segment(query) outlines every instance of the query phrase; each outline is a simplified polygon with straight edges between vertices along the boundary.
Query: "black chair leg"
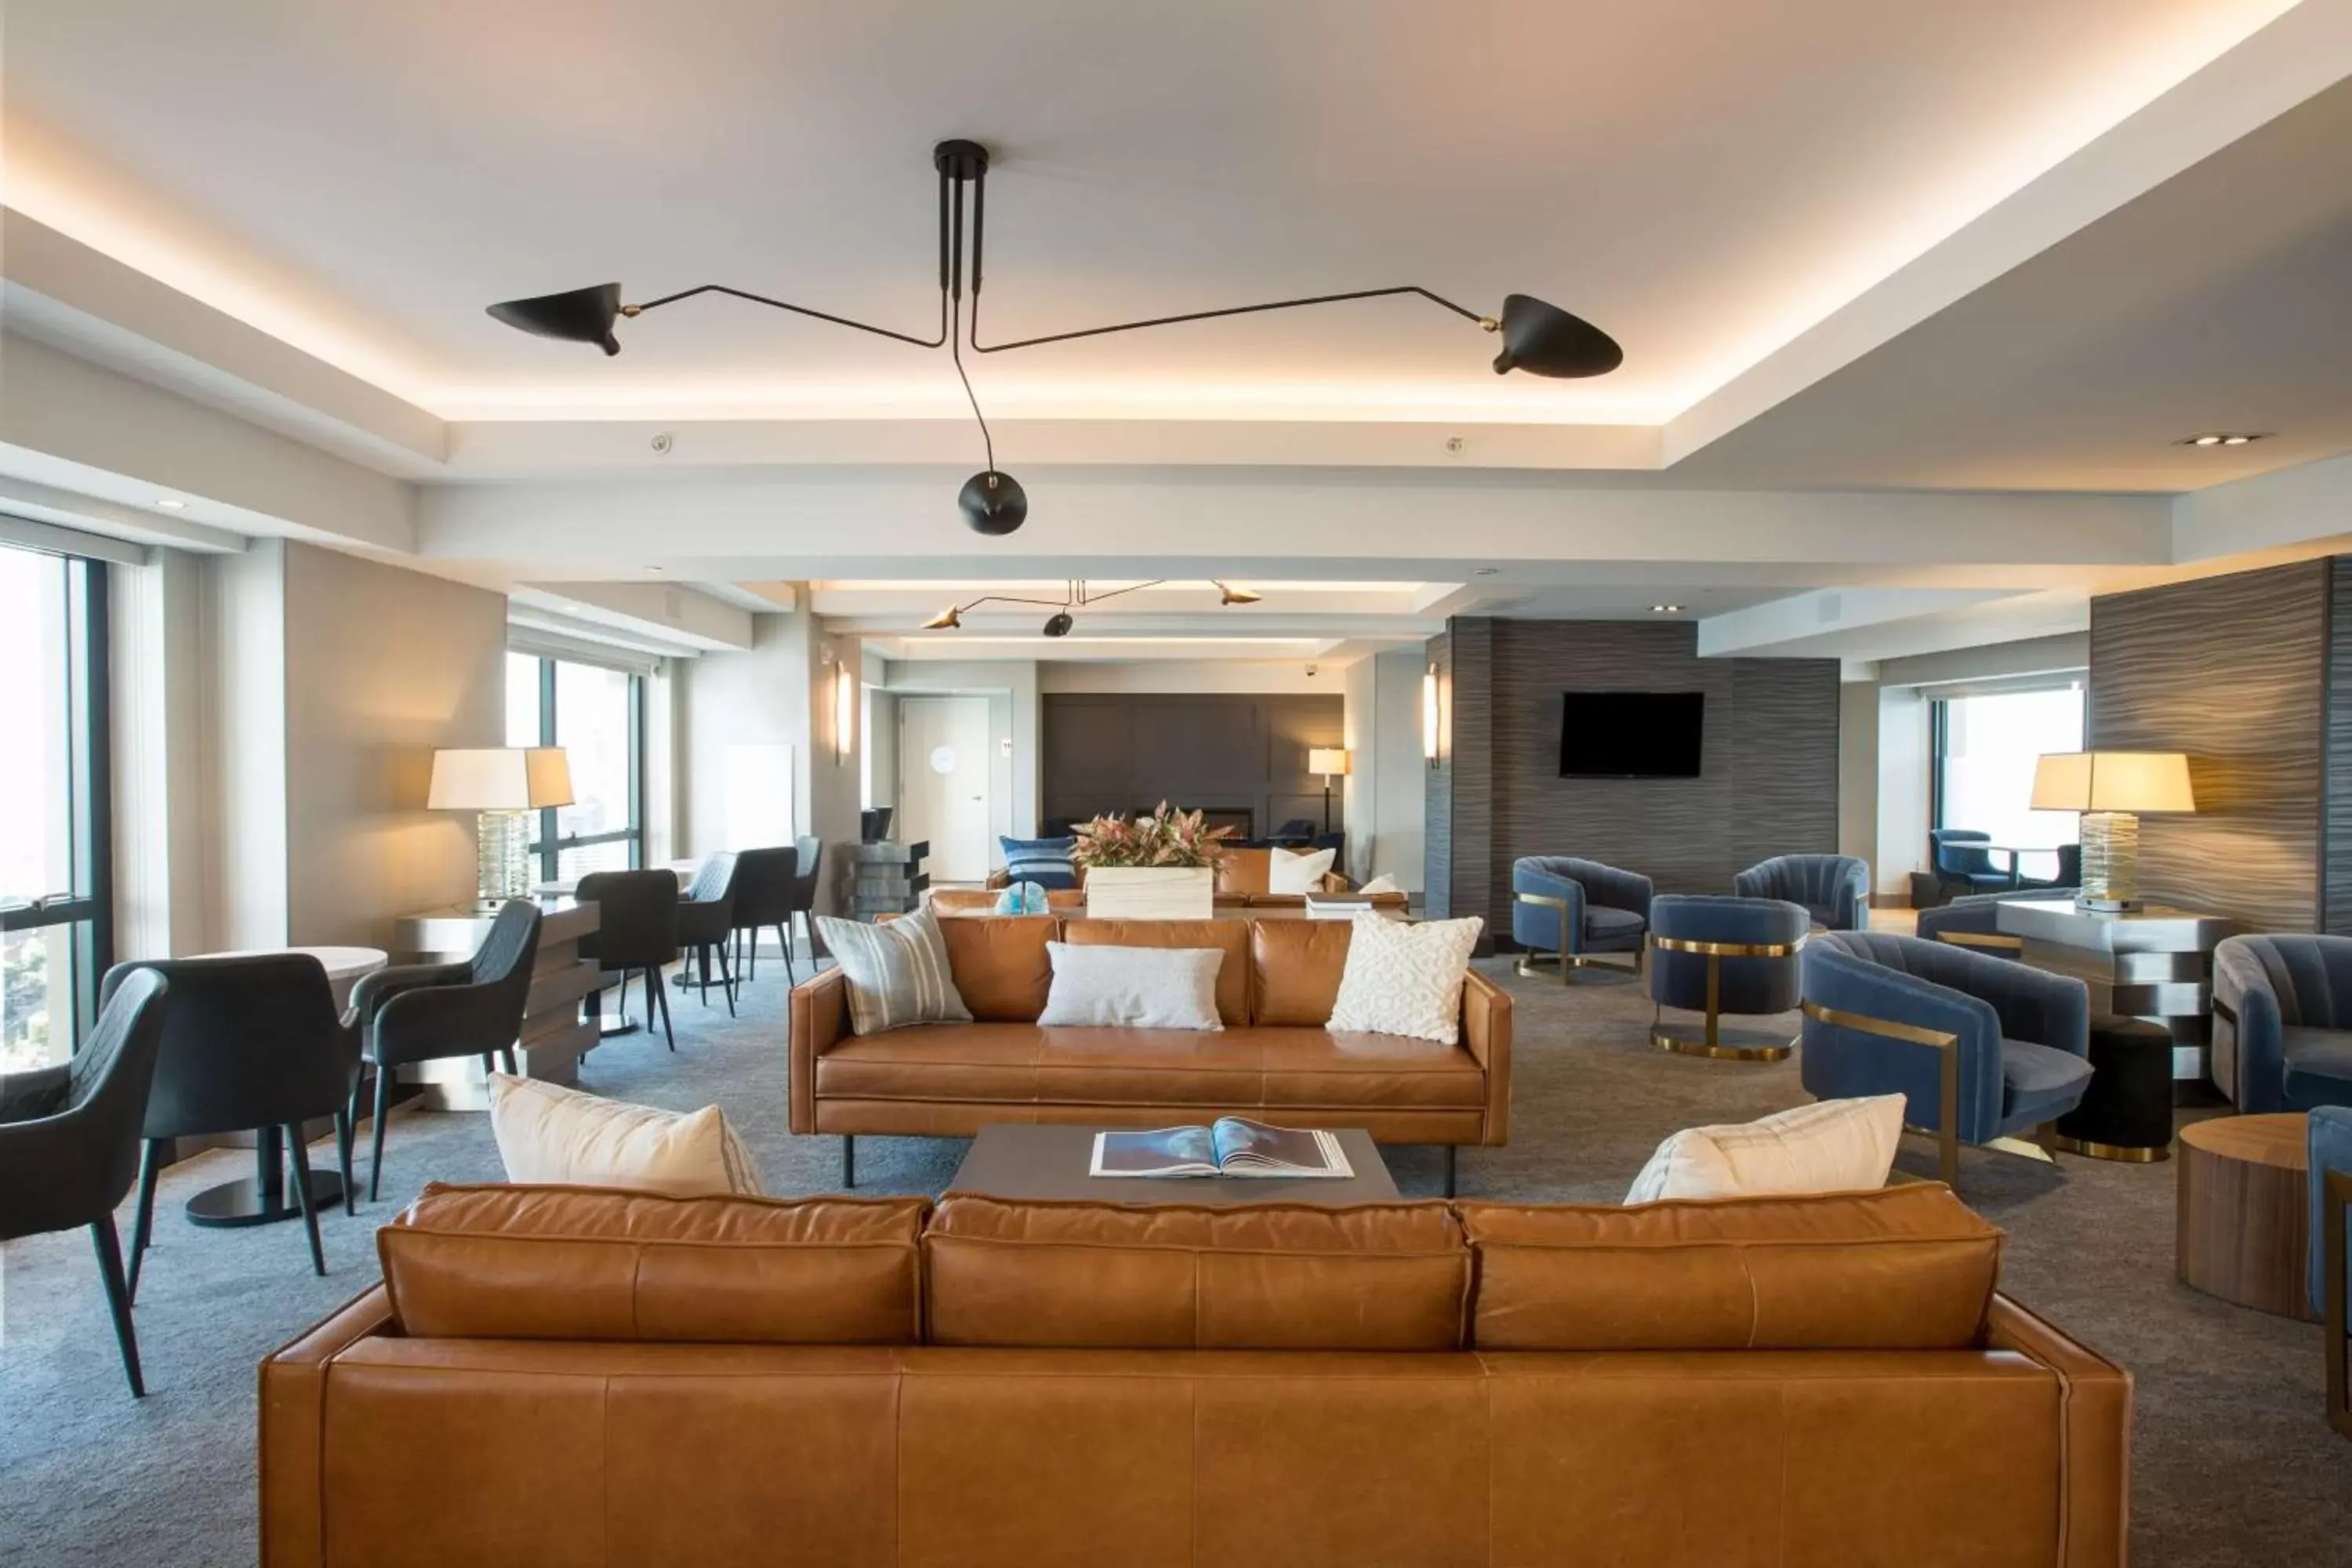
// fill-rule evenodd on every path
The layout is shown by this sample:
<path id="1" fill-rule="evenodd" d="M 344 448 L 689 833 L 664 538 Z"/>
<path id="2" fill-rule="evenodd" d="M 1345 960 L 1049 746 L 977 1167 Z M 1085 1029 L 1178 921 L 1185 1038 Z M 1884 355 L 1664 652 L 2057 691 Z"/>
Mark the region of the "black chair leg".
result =
<path id="1" fill-rule="evenodd" d="M 668 1049 L 675 1053 L 676 1045 L 667 996 L 667 988 L 661 971 L 657 968 L 646 970 L 647 1010 L 647 1028 L 651 1028 L 655 1008 L 658 1006 Z"/>
<path id="2" fill-rule="evenodd" d="M 730 1018 L 737 1017 L 734 973 L 729 963 L 727 954 L 722 947 L 719 954 L 722 987 Z"/>
<path id="3" fill-rule="evenodd" d="M 854 1189 L 856 1185 L 856 1146 L 854 1134 L 843 1134 L 841 1145 L 841 1163 L 842 1184 L 845 1190 Z"/>
<path id="4" fill-rule="evenodd" d="M 380 1180 L 392 1075 L 391 1068 L 379 1066 L 373 1104 L 369 1202 L 376 1202 L 380 1195 Z"/>
<path id="5" fill-rule="evenodd" d="M 101 1275 L 123 1367 L 133 1396 L 143 1398 L 145 1392 L 131 1313 L 131 1293 L 125 1273 L 113 1216 L 108 1213 L 90 1226 L 93 1245 Z"/>
<path id="6" fill-rule="evenodd" d="M 510 1077 L 520 1077 L 515 1048 L 511 1046 L 501 1047 L 499 1054 L 505 1073 Z"/>
<path id="7" fill-rule="evenodd" d="M 1451 1199 L 1456 1195 L 1457 1162 L 1457 1146 L 1450 1144 L 1444 1145 L 1444 1197 Z"/>
<path id="8" fill-rule="evenodd" d="M 151 1139 L 143 1142 L 131 1260 L 127 1279 L 126 1300 L 134 1300 L 143 1254 L 150 1243 L 155 1195 L 163 1154 L 168 1146 L 168 1141 Z"/>
<path id="9" fill-rule="evenodd" d="M 338 1171 L 342 1185 L 347 1216 L 356 1216 L 356 1189 L 352 1157 L 353 1125 L 349 1110 L 339 1110 L 335 1117 L 335 1123 Z"/>
<path id="10" fill-rule="evenodd" d="M 776 927 L 781 947 L 787 965 L 788 982 L 796 987 L 797 982 L 789 915 L 786 922 Z"/>
<path id="11" fill-rule="evenodd" d="M 315 1274 L 323 1278 L 326 1272 L 307 1148 L 302 1126 L 299 1122 L 287 1125 L 285 1132 L 293 1170 L 293 1182 L 306 1231 Z"/>

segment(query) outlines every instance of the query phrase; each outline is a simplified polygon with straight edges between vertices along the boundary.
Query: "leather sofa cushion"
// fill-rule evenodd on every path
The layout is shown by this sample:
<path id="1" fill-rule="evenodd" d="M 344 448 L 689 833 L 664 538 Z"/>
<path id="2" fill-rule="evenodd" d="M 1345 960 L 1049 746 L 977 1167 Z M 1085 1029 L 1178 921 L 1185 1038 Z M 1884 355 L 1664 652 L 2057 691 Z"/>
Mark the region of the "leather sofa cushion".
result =
<path id="1" fill-rule="evenodd" d="M 1073 919 L 1064 922 L 1063 941 L 1072 943 L 1218 950 L 1223 955 L 1216 985 L 1220 1019 L 1229 1030 L 1251 1021 L 1250 922 L 1237 920 L 1153 921 Z M 1050 985 L 1049 967 L 1041 950 L 1038 968 Z"/>
<path id="2" fill-rule="evenodd" d="M 1255 1022 L 1263 1026 L 1322 1026 L 1328 1022 L 1345 966 L 1352 928 L 1348 921 L 1250 921 Z"/>
<path id="3" fill-rule="evenodd" d="M 1270 892 L 1271 865 L 1271 848 L 1228 848 L 1217 861 L 1214 890 L 1217 897 L 1245 899 L 1252 895 L 1263 895 Z"/>
<path id="4" fill-rule="evenodd" d="M 1399 1203 L 1342 1207 L 1271 1204 L 1235 1208 L 1005 1201 L 952 1194 L 941 1202 L 924 1235 L 929 1341 L 938 1345 L 1155 1349 L 1454 1350 L 1461 1347 L 1472 1262 L 1458 1223 L 1444 1203 Z"/>
<path id="5" fill-rule="evenodd" d="M 377 1236 L 386 1289 L 403 1333 L 417 1338 L 692 1342 L 784 1344 L 919 1343 L 919 1236 L 929 1205 L 923 1198 L 824 1198 L 793 1202 L 740 1196 L 683 1198 L 590 1188 L 433 1184 Z"/>
<path id="6" fill-rule="evenodd" d="M 822 1098 L 1028 1104 L 1157 1104 L 1215 1107 L 1477 1109 L 1486 1103 L 1486 1076 L 1461 1047 L 1384 1034 L 1331 1034 L 1321 1028 L 1239 1026 L 1216 1032 L 1000 1025 L 917 1027 L 845 1040 L 815 1059 L 815 1093 Z"/>
<path id="7" fill-rule="evenodd" d="M 1577 1351 L 1759 1349 L 1961 1349 L 1980 1345 L 1998 1270 L 2001 1234 L 1940 1185 L 1921 1183 L 1857 1194 L 1670 1201 L 1624 1207 L 1466 1203 L 1456 1205 L 1479 1262 L 1472 1338 L 1481 1350 Z"/>
<path id="8" fill-rule="evenodd" d="M 1056 917 L 1046 914 L 939 921 L 952 980 L 975 1020 L 984 1023 L 1034 1023 L 1044 1008 L 1052 978 L 1046 944 L 1056 937 L 1060 922 Z"/>

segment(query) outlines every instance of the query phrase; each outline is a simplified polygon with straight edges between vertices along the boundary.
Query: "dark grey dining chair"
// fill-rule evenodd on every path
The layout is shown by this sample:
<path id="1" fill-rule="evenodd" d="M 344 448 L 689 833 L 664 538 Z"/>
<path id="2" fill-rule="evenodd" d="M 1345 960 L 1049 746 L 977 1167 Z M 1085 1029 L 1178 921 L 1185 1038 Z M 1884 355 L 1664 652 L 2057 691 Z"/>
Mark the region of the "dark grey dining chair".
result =
<path id="1" fill-rule="evenodd" d="M 675 874 L 666 868 L 591 873 L 580 880 L 575 893 L 578 901 L 598 905 L 598 929 L 579 940 L 580 956 L 597 963 L 604 973 L 621 975 L 621 1007 L 625 1019 L 628 974 L 641 971 L 645 981 L 648 1030 L 657 1011 L 671 1051 L 676 1049 L 663 970 L 679 956 L 679 888 Z"/>
<path id="2" fill-rule="evenodd" d="M 756 979 L 756 951 L 760 931 L 772 927 L 782 932 L 792 918 L 799 853 L 796 846 L 773 846 L 739 851 L 730 922 L 738 943 L 734 970 L 747 983 Z"/>
<path id="3" fill-rule="evenodd" d="M 797 918 L 807 936 L 814 971 L 817 950 L 817 941 L 814 924 L 814 908 L 820 885 L 824 847 L 821 838 L 807 835 L 795 839 L 795 868 L 787 919 L 779 935 L 787 966 L 788 979 L 796 986 L 797 978 L 793 961 L 793 921 Z"/>
<path id="4" fill-rule="evenodd" d="M 169 984 L 160 974 L 140 972 L 114 987 L 85 1045 L 67 1064 L 0 1077 L 0 1241 L 84 1226 L 89 1229 L 126 1376 L 134 1397 L 145 1392 L 114 1211 L 130 1192 L 138 1174 L 143 1121 L 165 1024 Z"/>
<path id="5" fill-rule="evenodd" d="M 692 955 L 699 978 L 689 981 L 682 969 L 680 985 L 694 984 L 706 1007 L 715 952 L 723 993 L 730 1017 L 735 1016 L 735 979 L 726 953 L 734 930 L 735 890 L 739 874 L 739 858 L 734 852 L 719 852 L 705 858 L 679 903 L 677 936 L 681 949 Z"/>

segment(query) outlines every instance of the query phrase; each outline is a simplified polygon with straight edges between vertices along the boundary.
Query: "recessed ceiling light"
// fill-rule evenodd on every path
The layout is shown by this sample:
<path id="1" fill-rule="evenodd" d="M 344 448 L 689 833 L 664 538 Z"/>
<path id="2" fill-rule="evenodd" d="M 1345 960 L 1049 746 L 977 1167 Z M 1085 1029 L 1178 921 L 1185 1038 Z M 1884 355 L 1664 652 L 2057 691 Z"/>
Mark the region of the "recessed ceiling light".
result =
<path id="1" fill-rule="evenodd" d="M 1679 613 L 1682 607 L 1678 605 L 1671 604 L 1654 604 L 1650 607 L 1653 613 L 1664 614 Z"/>
<path id="2" fill-rule="evenodd" d="M 1496 574 L 1499 569 L 1489 567 L 1475 568 L 1474 575 L 1486 576 Z"/>
<path id="3" fill-rule="evenodd" d="M 2241 447 L 2266 437 L 2267 433 L 2245 432 L 2209 432 L 2183 438 L 2173 444 L 2200 447 Z"/>
<path id="4" fill-rule="evenodd" d="M 175 510 L 184 510 L 187 503 L 182 500 L 171 498 L 159 498 L 154 503 L 158 508 Z"/>

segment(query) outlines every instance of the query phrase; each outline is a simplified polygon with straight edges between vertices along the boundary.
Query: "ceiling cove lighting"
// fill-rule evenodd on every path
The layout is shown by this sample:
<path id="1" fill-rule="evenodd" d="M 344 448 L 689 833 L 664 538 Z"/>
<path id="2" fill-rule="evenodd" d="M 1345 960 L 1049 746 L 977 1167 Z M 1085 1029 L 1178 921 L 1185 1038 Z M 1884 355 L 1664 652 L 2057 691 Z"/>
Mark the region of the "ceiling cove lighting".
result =
<path id="1" fill-rule="evenodd" d="M 982 436 L 987 466 L 962 485 L 957 501 L 968 526 L 983 534 L 1004 535 L 1020 528 L 1027 516 L 1027 497 L 1017 480 L 997 468 L 988 429 L 961 356 L 964 347 L 983 354 L 1150 328 L 1304 307 L 1398 296 L 1418 297 L 1501 337 L 1501 349 L 1492 363 L 1497 375 L 1516 370 L 1548 378 L 1582 378 L 1608 374 L 1622 363 L 1622 348 L 1601 330 L 1532 295 L 1507 294 L 1497 315 L 1482 315 L 1417 284 L 1369 289 L 1176 314 L 988 344 L 979 342 L 978 323 L 983 255 L 985 187 L 990 154 L 976 142 L 951 139 L 936 144 L 931 156 L 938 182 L 940 323 L 934 336 L 919 337 L 721 284 L 707 283 L 636 303 L 625 303 L 618 282 L 493 303 L 488 312 L 505 325 L 536 336 L 597 346 L 608 356 L 620 353 L 617 321 L 704 294 L 722 294 L 928 350 L 947 345 Z M 968 330 L 962 312 L 967 261 L 972 308 Z"/>
<path id="2" fill-rule="evenodd" d="M 1085 580 L 1066 582 L 1064 599 L 1057 601 L 1002 595 L 987 595 L 941 612 L 921 624 L 924 630 L 960 629 L 963 613 L 987 603 L 1014 603 L 1054 607 L 1057 613 L 1048 617 L 1041 629 L 1045 637 L 1056 638 L 1066 637 L 1076 625 L 1071 611 L 1136 591 L 1165 585 L 1168 580 L 1138 583 L 1106 592 L 1090 592 Z M 1227 605 L 1260 603 L 1262 595 L 1212 581 L 1221 593 L 1221 604 Z"/>
<path id="3" fill-rule="evenodd" d="M 1675 604 L 1654 604 L 1649 607 L 1654 614 L 1673 614 L 1679 613 L 1682 607 Z"/>
<path id="4" fill-rule="evenodd" d="M 2176 441 L 2175 445 L 2197 447 L 2241 447 L 2266 438 L 2268 433 L 2255 432 L 2229 432 L 2225 433 L 2203 433 Z"/>

